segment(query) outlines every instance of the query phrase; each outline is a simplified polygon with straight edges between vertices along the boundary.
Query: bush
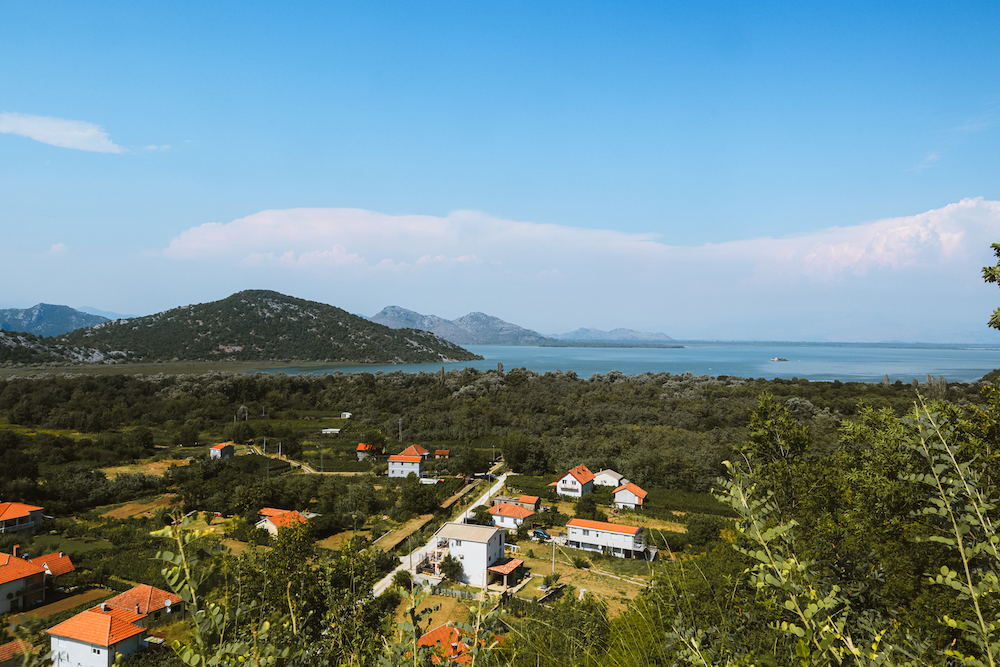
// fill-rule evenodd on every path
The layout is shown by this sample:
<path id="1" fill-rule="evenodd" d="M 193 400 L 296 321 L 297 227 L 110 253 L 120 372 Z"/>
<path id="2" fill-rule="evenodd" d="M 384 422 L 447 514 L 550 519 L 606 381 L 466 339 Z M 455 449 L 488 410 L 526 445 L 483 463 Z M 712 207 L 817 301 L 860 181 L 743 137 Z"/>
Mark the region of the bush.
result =
<path id="1" fill-rule="evenodd" d="M 588 568 L 590 564 L 586 558 L 582 556 L 574 556 L 571 558 L 573 566 L 579 569 L 584 569 Z"/>
<path id="2" fill-rule="evenodd" d="M 558 572 L 543 576 L 543 585 L 547 588 L 551 587 L 557 583 L 561 576 Z"/>
<path id="3" fill-rule="evenodd" d="M 717 516 L 701 514 L 693 514 L 688 516 L 686 523 L 687 527 L 686 540 L 693 550 L 703 550 L 712 543 L 720 539 L 720 532 L 727 522 L 723 519 Z"/>
<path id="4" fill-rule="evenodd" d="M 398 570 L 392 577 L 393 586 L 408 589 L 412 588 L 413 581 L 412 574 L 407 570 Z"/>
<path id="5" fill-rule="evenodd" d="M 445 578 L 460 583 L 464 575 L 464 570 L 461 563 L 449 553 L 444 558 L 441 563 L 440 569 Z"/>

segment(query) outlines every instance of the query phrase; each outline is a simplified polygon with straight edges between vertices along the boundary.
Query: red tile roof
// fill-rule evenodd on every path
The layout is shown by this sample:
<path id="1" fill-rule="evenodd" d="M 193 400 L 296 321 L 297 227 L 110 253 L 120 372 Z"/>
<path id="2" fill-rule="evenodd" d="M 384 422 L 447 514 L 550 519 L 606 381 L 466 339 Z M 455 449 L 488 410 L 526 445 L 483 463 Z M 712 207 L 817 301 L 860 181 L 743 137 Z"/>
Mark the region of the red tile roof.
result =
<path id="1" fill-rule="evenodd" d="M 536 513 L 519 505 L 501 503 L 489 508 L 489 512 L 493 515 L 498 515 L 519 519 L 523 519 Z"/>
<path id="2" fill-rule="evenodd" d="M 394 455 L 390 456 L 388 460 L 391 462 L 418 462 L 422 460 L 422 456 L 416 455 L 412 456 L 399 454 L 401 455 Z"/>
<path id="3" fill-rule="evenodd" d="M 0 584 L 2 584 L 38 575 L 44 575 L 45 571 L 41 566 L 8 554 L 0 554 Z"/>
<path id="4" fill-rule="evenodd" d="M 75 567 L 71 561 L 68 555 L 61 553 L 53 553 L 29 559 L 29 562 L 40 566 L 46 569 L 50 575 L 56 576 L 75 571 Z"/>
<path id="5" fill-rule="evenodd" d="M 373 444 L 359 443 L 355 451 L 375 451 L 378 449 L 376 445 Z"/>
<path id="6" fill-rule="evenodd" d="M 221 450 L 227 447 L 233 446 L 232 445 L 232 443 L 220 443 L 215 445 L 214 445 L 209 449 L 217 450 Z"/>
<path id="7" fill-rule="evenodd" d="M 268 507 L 263 507 L 258 513 L 259 516 L 265 517 L 278 516 L 286 513 L 292 510 L 281 509 Z"/>
<path id="8" fill-rule="evenodd" d="M 14 640 L 0 645 L 0 663 L 4 663 L 24 654 L 31 649 L 31 644 L 18 640 Z"/>
<path id="9" fill-rule="evenodd" d="M 278 528 L 290 526 L 298 523 L 303 524 L 307 523 L 307 519 L 297 511 L 291 510 L 279 515 L 268 517 L 268 520 Z"/>
<path id="10" fill-rule="evenodd" d="M 167 604 L 176 605 L 182 601 L 178 595 L 148 585 L 142 584 L 109 599 L 106 604 L 125 609 L 134 611 L 138 605 L 139 613 L 147 614 L 165 609 Z"/>
<path id="11" fill-rule="evenodd" d="M 613 493 L 618 493 L 618 492 L 626 489 L 631 492 L 638 497 L 640 501 L 647 496 L 647 492 L 639 487 L 633 483 L 630 482 L 615 489 Z"/>
<path id="12" fill-rule="evenodd" d="M 575 527 L 627 534 L 635 534 L 641 529 L 637 527 L 615 524 L 606 522 L 596 521 L 574 518 L 567 522 L 567 527 Z"/>
<path id="13" fill-rule="evenodd" d="M 429 454 L 429 450 L 426 449 L 417 445 L 413 445 L 403 450 L 399 455 L 408 456 L 423 456 Z"/>
<path id="14" fill-rule="evenodd" d="M 435 450 L 435 455 L 438 456 L 449 456 L 450 454 L 450 450 Z"/>
<path id="15" fill-rule="evenodd" d="M 85 643 L 106 647 L 110 647 L 128 638 L 145 632 L 145 628 L 120 620 L 113 611 L 105 613 L 92 609 L 83 612 L 47 630 L 49 634 L 71 639 Z"/>
<path id="16" fill-rule="evenodd" d="M 4 521 L 29 516 L 29 512 L 43 510 L 43 507 L 34 506 L 13 502 L 4 502 L 0 504 L 0 521 Z"/>
<path id="17" fill-rule="evenodd" d="M 511 558 L 507 562 L 489 567 L 488 571 L 504 575 L 507 575 L 513 572 L 525 562 L 520 559 L 515 559 Z"/>
<path id="18" fill-rule="evenodd" d="M 569 471 L 558 479 L 557 481 L 549 484 L 548 486 L 556 486 L 558 482 L 568 476 L 572 476 L 582 485 L 593 480 L 595 476 L 585 465 L 581 465 Z"/>
<path id="19" fill-rule="evenodd" d="M 518 498 L 518 502 L 529 504 L 533 505 L 539 503 L 540 497 L 534 496 L 523 495 Z"/>
<path id="20" fill-rule="evenodd" d="M 95 613 L 107 614 L 121 621 L 132 624 L 136 624 L 148 615 L 134 610 L 136 608 L 128 609 L 103 603 L 86 610 Z"/>

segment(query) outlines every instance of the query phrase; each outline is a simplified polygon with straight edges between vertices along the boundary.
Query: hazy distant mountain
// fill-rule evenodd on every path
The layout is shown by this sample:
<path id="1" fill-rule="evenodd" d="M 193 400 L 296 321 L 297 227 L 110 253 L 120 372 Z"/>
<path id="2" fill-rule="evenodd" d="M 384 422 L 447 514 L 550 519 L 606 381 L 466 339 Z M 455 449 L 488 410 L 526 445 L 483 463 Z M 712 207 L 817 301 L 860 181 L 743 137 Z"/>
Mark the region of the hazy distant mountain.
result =
<path id="1" fill-rule="evenodd" d="M 561 340 L 571 341 L 632 342 L 668 342 L 674 339 L 662 333 L 645 333 L 623 328 L 618 328 L 608 331 L 591 328 L 580 328 L 569 333 L 552 335 L 551 337 Z"/>
<path id="2" fill-rule="evenodd" d="M 0 329 L 7 331 L 30 333 L 40 336 L 58 336 L 83 327 L 92 326 L 107 321 L 106 317 L 86 313 L 66 306 L 40 303 L 30 308 L 24 309 L 6 309 L 0 310 Z"/>
<path id="3" fill-rule="evenodd" d="M 103 310 L 88 306 L 79 306 L 76 310 L 94 315 L 98 315 L 110 320 L 134 318 L 135 314 L 126 314 Z"/>
<path id="4" fill-rule="evenodd" d="M 460 361 L 481 358 L 434 334 L 411 329 L 394 330 L 356 316 L 336 307 L 286 296 L 272 291 L 249 290 L 215 302 L 181 307 L 149 316 L 105 322 L 92 327 L 71 332 L 51 342 L 72 346 L 85 346 L 109 354 L 116 350 L 130 361 L 211 360 L 288 360 L 366 363 L 398 363 Z"/>
<path id="5" fill-rule="evenodd" d="M 455 320 L 447 320 L 434 315 L 427 316 L 396 306 L 388 306 L 370 319 L 391 328 L 411 327 L 430 331 L 452 342 L 463 345 L 476 344 L 511 345 L 532 345 L 550 340 L 536 332 L 479 312 L 470 313 Z"/>

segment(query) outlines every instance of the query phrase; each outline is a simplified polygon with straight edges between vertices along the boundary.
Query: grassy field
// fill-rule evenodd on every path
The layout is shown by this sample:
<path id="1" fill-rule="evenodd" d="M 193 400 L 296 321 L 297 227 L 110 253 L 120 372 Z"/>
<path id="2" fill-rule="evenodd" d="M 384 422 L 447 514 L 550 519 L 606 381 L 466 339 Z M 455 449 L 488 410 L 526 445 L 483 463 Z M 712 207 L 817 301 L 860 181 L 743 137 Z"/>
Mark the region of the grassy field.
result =
<path id="1" fill-rule="evenodd" d="M 424 628 L 433 629 L 450 620 L 463 623 L 469 621 L 470 611 L 476 603 L 474 600 L 467 600 L 448 596 L 430 595 L 420 609 L 438 607 L 424 622 Z M 395 610 L 394 622 L 398 623 L 403 620 L 408 601 L 404 600 Z"/>
<path id="2" fill-rule="evenodd" d="M 113 546 L 109 541 L 87 537 L 73 538 L 49 534 L 34 536 L 32 549 L 39 554 L 50 553 L 62 551 L 72 556 L 94 550 L 107 548 Z"/>

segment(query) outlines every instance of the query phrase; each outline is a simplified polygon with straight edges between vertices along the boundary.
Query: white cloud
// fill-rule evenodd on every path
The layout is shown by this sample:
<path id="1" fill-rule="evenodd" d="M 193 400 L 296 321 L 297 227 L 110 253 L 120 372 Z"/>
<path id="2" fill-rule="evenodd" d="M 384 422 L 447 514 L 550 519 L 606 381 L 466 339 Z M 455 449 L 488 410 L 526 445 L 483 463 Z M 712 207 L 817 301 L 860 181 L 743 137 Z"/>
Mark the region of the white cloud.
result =
<path id="1" fill-rule="evenodd" d="M 99 126 L 89 122 L 17 113 L 1 112 L 0 117 L 0 133 L 13 134 L 30 138 L 40 142 L 59 147 L 105 153 L 122 153 L 126 150 L 112 142 L 108 134 Z"/>
<path id="2" fill-rule="evenodd" d="M 143 148 L 150 151 L 167 151 L 171 150 L 171 145 L 148 145 Z"/>
<path id="3" fill-rule="evenodd" d="M 950 327 L 977 332 L 991 292 L 981 289 L 978 268 L 989 261 L 989 243 L 1000 240 L 1000 201 L 966 200 L 920 214 L 810 232 L 787 238 L 755 238 L 691 247 L 673 246 L 657 235 L 506 220 L 464 210 L 444 216 L 392 215 L 357 209 L 297 209 L 264 211 L 227 223 L 207 223 L 184 231 L 161 252 L 168 261 L 186 261 L 188 274 L 238 275 L 235 271 L 248 271 L 256 286 L 262 278 L 295 294 L 351 308 L 355 312 L 373 312 L 391 303 L 452 318 L 479 309 L 539 330 L 557 330 L 564 326 L 628 327 L 690 337 L 860 340 L 909 336 L 869 333 L 904 326 L 926 328 L 925 316 L 904 298 L 918 293 L 926 302 L 935 299 Z M 964 334 L 954 334 L 951 340 L 971 340 Z"/>
<path id="4" fill-rule="evenodd" d="M 55 243 L 46 251 L 41 255 L 44 257 L 61 257 L 65 256 L 69 253 L 69 249 L 67 245 L 63 243 Z"/>

